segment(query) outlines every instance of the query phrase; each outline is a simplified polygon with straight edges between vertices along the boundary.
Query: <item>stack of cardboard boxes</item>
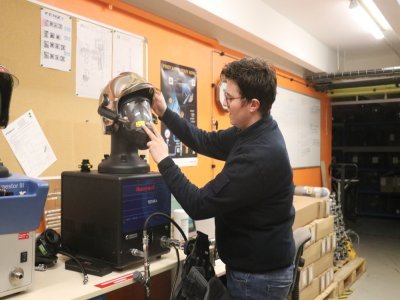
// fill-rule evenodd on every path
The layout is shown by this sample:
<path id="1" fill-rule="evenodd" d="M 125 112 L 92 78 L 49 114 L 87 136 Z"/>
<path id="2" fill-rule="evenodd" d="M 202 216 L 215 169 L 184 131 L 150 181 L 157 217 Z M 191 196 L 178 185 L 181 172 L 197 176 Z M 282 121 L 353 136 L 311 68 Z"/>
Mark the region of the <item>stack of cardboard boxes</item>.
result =
<path id="1" fill-rule="evenodd" d="M 305 264 L 301 271 L 299 284 L 300 288 L 300 300 L 326 299 L 327 298 L 317 296 L 324 294 L 328 290 L 333 292 L 336 290 L 334 280 L 333 256 L 336 245 L 336 236 L 334 230 L 334 218 L 330 213 L 330 209 L 329 198 L 315 198 L 303 196 L 294 196 L 294 204 L 296 211 L 296 215 L 293 229 L 301 227 L 308 227 L 311 233 L 311 240 L 305 246 L 304 251 L 302 256 L 305 260 Z"/>
<path id="2" fill-rule="evenodd" d="M 60 233 L 61 231 L 61 180 L 59 176 L 53 177 L 45 177 L 39 178 L 48 183 L 49 187 L 48 193 L 40 225 L 35 232 L 40 233 L 47 229 L 52 229 Z"/>

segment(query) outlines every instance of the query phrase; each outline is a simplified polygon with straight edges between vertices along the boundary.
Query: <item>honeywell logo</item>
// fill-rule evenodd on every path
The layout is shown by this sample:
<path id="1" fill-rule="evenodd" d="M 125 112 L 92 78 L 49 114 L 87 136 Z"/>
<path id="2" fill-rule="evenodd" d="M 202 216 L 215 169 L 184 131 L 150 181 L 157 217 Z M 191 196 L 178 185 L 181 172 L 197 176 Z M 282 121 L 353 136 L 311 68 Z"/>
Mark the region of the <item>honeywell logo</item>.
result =
<path id="1" fill-rule="evenodd" d="M 151 191 L 155 190 L 155 185 L 150 185 L 146 186 L 139 186 L 135 188 L 136 192 L 142 192 Z"/>

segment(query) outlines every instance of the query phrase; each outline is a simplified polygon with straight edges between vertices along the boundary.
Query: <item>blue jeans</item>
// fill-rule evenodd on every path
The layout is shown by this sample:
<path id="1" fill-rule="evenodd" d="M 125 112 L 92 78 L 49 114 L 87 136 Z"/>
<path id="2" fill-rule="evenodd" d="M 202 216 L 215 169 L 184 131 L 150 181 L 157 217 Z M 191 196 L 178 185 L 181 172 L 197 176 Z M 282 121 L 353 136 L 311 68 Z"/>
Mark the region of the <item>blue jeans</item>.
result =
<path id="1" fill-rule="evenodd" d="M 289 290 L 292 283 L 294 266 L 292 265 L 288 267 L 263 273 L 247 273 L 233 270 L 228 267 L 226 269 L 227 288 L 233 300 L 284 300 L 288 295 Z"/>

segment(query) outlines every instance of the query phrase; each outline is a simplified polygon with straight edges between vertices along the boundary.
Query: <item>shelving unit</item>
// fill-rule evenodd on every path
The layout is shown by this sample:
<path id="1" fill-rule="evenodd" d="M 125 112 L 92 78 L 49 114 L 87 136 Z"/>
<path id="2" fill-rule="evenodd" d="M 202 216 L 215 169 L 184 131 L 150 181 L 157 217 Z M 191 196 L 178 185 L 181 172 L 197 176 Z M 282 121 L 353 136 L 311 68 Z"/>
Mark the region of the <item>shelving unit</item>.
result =
<path id="1" fill-rule="evenodd" d="M 353 163 L 358 165 L 358 180 L 355 199 L 349 199 L 355 202 L 355 215 L 376 216 L 390 218 L 400 218 L 400 102 L 381 100 L 373 100 L 370 104 L 357 104 L 355 100 L 352 105 L 332 105 L 333 125 L 333 131 L 332 151 L 333 161 L 337 163 Z"/>

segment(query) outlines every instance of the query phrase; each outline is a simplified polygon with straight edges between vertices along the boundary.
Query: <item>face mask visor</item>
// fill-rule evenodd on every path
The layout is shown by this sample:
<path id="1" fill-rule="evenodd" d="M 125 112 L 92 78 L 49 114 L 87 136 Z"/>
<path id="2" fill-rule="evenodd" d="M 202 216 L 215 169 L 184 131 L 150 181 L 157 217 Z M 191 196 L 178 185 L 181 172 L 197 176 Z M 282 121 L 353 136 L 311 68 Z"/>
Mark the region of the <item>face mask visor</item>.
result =
<path id="1" fill-rule="evenodd" d="M 139 97 L 134 97 L 128 100 L 121 99 L 122 104 L 120 112 L 122 117 L 125 121 L 123 124 L 121 129 L 125 131 L 130 141 L 137 145 L 137 149 L 147 149 L 147 143 L 149 139 L 142 126 L 146 126 L 151 130 L 151 125 L 152 117 L 150 104 L 149 99 L 143 97 L 137 96 Z"/>

